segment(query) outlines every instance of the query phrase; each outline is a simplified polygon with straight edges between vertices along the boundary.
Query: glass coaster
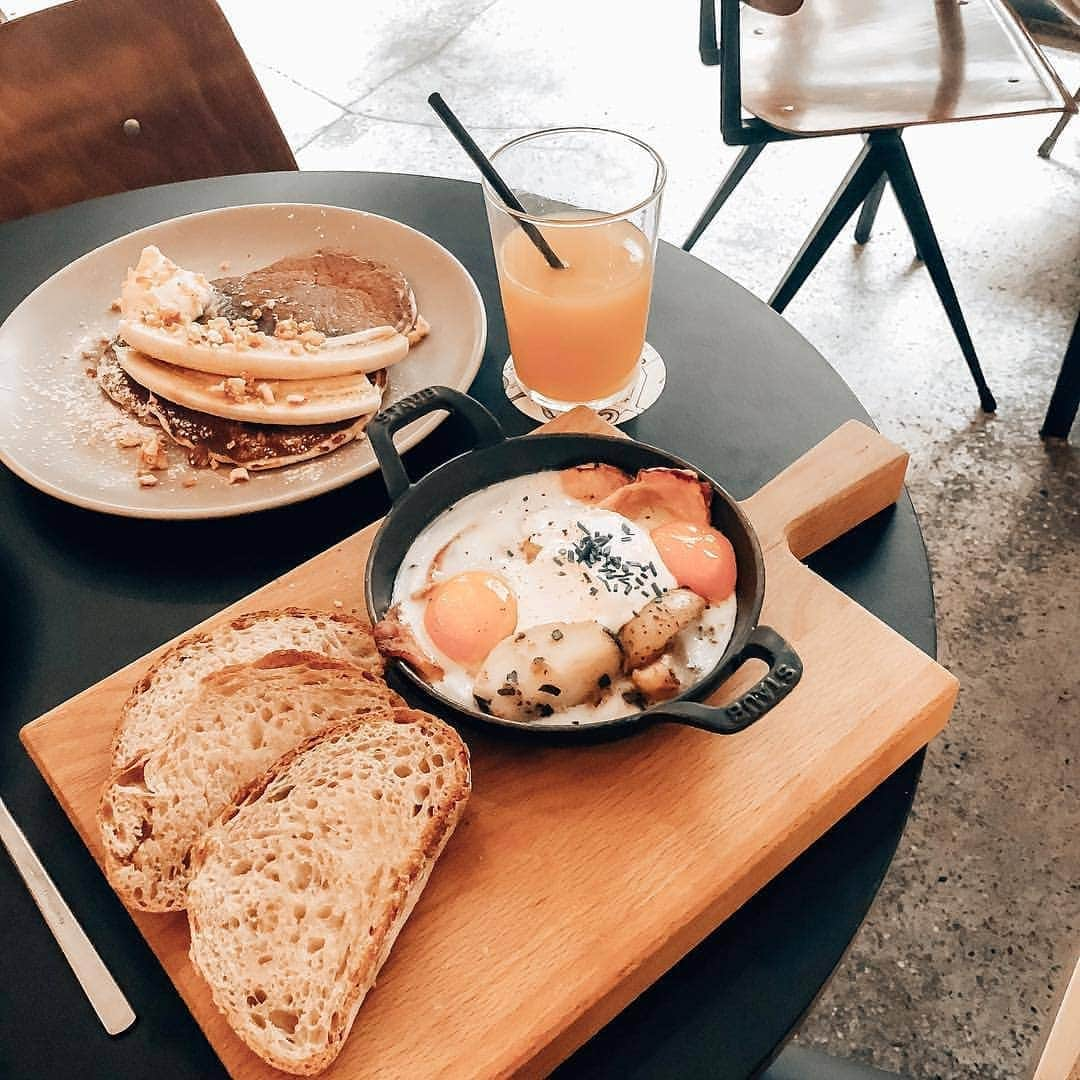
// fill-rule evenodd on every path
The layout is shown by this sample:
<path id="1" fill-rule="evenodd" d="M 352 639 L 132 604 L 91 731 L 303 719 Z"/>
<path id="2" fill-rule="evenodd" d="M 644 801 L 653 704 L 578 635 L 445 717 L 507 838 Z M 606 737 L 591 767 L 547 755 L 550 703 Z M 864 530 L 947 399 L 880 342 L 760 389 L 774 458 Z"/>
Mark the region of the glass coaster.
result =
<path id="1" fill-rule="evenodd" d="M 663 359 L 653 346 L 646 342 L 639 364 L 637 377 L 627 390 L 618 400 L 597 410 L 599 416 L 610 424 L 619 425 L 641 414 L 659 398 L 666 383 L 666 367 Z M 502 374 L 503 387 L 507 397 L 518 410 L 535 420 L 544 421 L 554 419 L 559 413 L 532 400 L 523 388 L 517 378 L 512 355 L 505 362 Z"/>

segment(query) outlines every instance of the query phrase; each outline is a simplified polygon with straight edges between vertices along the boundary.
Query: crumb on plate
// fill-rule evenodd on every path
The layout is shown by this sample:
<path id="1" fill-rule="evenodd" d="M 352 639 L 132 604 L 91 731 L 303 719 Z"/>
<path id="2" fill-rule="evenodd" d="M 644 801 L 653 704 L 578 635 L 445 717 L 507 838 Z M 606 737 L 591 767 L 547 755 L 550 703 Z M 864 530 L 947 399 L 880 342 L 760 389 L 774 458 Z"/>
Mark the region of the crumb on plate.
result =
<path id="1" fill-rule="evenodd" d="M 164 438 L 161 433 L 155 433 L 146 437 L 140 446 L 137 467 L 141 473 L 164 470 L 168 468 L 168 455 Z"/>

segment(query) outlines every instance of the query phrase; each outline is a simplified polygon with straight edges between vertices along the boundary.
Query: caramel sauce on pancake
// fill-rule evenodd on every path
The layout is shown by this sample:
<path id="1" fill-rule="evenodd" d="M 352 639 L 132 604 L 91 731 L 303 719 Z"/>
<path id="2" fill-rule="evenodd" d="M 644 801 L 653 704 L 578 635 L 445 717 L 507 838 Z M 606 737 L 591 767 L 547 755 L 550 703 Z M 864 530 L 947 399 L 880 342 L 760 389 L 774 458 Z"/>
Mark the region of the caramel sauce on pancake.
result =
<path id="1" fill-rule="evenodd" d="M 173 440 L 187 448 L 189 462 L 195 467 L 206 467 L 213 461 L 256 469 L 270 468 L 320 456 L 350 441 L 362 432 L 371 416 L 348 419 L 328 424 L 304 426 L 258 424 L 221 418 L 176 404 L 153 394 L 130 377 L 120 365 L 111 344 L 105 348 L 97 366 L 97 379 L 103 391 L 124 410 L 144 424 L 161 427 Z M 368 376 L 378 386 L 385 386 L 386 372 L 381 370 Z"/>

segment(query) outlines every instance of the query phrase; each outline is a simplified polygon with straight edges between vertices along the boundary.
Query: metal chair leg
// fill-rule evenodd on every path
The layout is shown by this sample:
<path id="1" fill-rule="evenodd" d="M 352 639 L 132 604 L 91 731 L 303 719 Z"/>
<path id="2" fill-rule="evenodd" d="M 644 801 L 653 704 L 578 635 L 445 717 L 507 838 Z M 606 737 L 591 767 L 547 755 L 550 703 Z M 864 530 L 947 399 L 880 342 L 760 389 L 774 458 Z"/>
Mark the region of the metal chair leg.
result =
<path id="1" fill-rule="evenodd" d="M 1040 433 L 1044 437 L 1067 438 L 1080 407 L 1080 317 L 1079 315 L 1065 353 L 1062 364 Z"/>
<path id="2" fill-rule="evenodd" d="M 873 226 L 887 179 L 884 171 L 872 188 L 863 203 L 857 223 L 854 236 L 856 243 L 863 245 L 870 239 Z"/>
<path id="3" fill-rule="evenodd" d="M 873 225 L 875 221 L 880 202 L 888 177 L 883 173 L 881 178 L 864 201 L 856 227 L 854 237 L 857 244 L 864 245 L 870 239 Z M 915 248 L 915 260 L 924 261 L 916 241 Z"/>
<path id="4" fill-rule="evenodd" d="M 866 199 L 882 174 L 884 165 L 872 141 L 868 141 L 863 147 L 844 180 L 781 280 L 769 301 L 771 307 L 778 312 L 782 312 L 861 203 Z"/>
<path id="5" fill-rule="evenodd" d="M 918 249 L 922 256 L 978 390 L 981 406 L 985 412 L 996 412 L 996 402 L 986 382 L 942 253 L 905 147 L 898 132 L 881 132 L 872 136 L 871 141 L 881 147 L 889 179 Z"/>
<path id="6" fill-rule="evenodd" d="M 1074 114 L 1070 112 L 1063 112 L 1051 133 L 1038 148 L 1038 155 L 1045 159 L 1049 158 L 1060 136 Z M 1080 88 L 1073 98 L 1074 105 L 1080 107 Z"/>
<path id="7" fill-rule="evenodd" d="M 682 246 L 683 250 L 690 251 L 765 147 L 766 143 L 758 143 L 744 146 L 727 172 L 709 203 Z"/>

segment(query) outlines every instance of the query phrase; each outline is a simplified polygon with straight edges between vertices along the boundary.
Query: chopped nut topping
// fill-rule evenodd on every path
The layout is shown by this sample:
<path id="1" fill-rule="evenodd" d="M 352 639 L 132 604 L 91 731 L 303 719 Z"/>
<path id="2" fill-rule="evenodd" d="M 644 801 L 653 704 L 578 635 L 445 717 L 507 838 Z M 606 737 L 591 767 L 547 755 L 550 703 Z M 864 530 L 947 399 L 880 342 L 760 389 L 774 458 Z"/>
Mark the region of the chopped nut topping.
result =
<path id="1" fill-rule="evenodd" d="M 232 484 L 240 483 L 249 481 L 250 475 L 247 469 L 242 467 L 238 467 L 231 470 L 229 474 L 229 483 Z"/>
<path id="2" fill-rule="evenodd" d="M 147 437 L 140 447 L 138 458 L 138 467 L 141 472 L 163 470 L 168 467 L 168 458 L 163 436 L 159 432 Z"/>
<path id="3" fill-rule="evenodd" d="M 306 395 L 299 393 L 293 393 L 286 395 L 286 402 L 290 404 L 302 404 L 307 400 Z"/>
<path id="4" fill-rule="evenodd" d="M 117 312 L 121 311 L 122 307 L 121 302 L 119 298 L 112 301 L 108 309 L 113 312 Z"/>
<path id="5" fill-rule="evenodd" d="M 241 377 L 231 377 L 224 380 L 224 390 L 226 397 L 235 402 L 242 402 L 247 396 L 247 384 L 245 379 Z"/>
<path id="6" fill-rule="evenodd" d="M 333 602 L 334 607 L 339 609 L 344 607 L 343 601 L 339 599 L 335 599 Z"/>
<path id="7" fill-rule="evenodd" d="M 223 337 L 221 333 L 215 330 L 211 330 L 206 334 L 207 339 L 211 344 L 220 345 L 223 343 Z"/>
<path id="8" fill-rule="evenodd" d="M 274 330 L 274 336 L 279 339 L 286 340 L 291 340 L 296 338 L 299 333 L 299 329 L 295 320 L 291 318 L 287 318 L 279 321 Z"/>
<path id="9" fill-rule="evenodd" d="M 241 308 L 250 308 L 253 306 L 252 301 L 244 299 L 240 303 Z"/>
<path id="10" fill-rule="evenodd" d="M 158 478 L 149 473 L 138 474 L 138 482 L 141 487 L 152 487 L 158 485 Z"/>
<path id="11" fill-rule="evenodd" d="M 193 473 L 185 476 L 181 482 L 183 488 L 190 488 L 195 486 L 198 482 L 198 475 Z"/>
<path id="12" fill-rule="evenodd" d="M 313 329 L 309 329 L 300 334 L 299 339 L 304 346 L 313 350 L 321 346 L 326 341 L 326 336 L 322 333 Z"/>
<path id="13" fill-rule="evenodd" d="M 258 384 L 257 389 L 259 396 L 264 403 L 269 405 L 275 403 L 275 396 L 272 387 L 266 382 Z"/>

